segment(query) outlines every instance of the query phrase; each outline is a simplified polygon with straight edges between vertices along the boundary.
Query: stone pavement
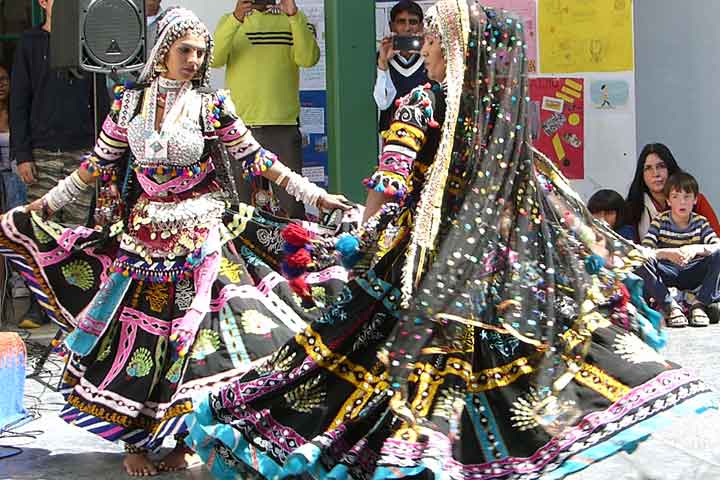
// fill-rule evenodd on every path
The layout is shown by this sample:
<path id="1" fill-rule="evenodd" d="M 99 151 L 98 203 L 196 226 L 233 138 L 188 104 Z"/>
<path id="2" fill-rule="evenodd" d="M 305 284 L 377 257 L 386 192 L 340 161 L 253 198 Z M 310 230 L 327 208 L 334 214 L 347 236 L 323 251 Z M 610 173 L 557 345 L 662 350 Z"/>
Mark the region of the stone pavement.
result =
<path id="1" fill-rule="evenodd" d="M 69 427 L 55 415 L 62 403 L 61 396 L 32 379 L 26 383 L 26 402 L 28 407 L 34 407 L 40 416 L 20 429 L 24 432 L 36 432 L 36 439 L 19 438 L 15 439 L 0 438 L 0 445 L 15 445 L 23 448 L 23 453 L 13 458 L 0 461 L 0 479 L 27 480 L 52 479 L 101 480 L 127 479 L 121 468 L 122 456 L 120 447 L 102 440 L 77 428 Z M 631 455 L 617 455 L 569 478 L 576 480 L 689 480 L 693 479 L 720 480 L 720 413 L 712 411 L 707 414 L 676 423 L 668 429 L 646 441 Z M 720 376 L 716 373 L 720 365 L 720 324 L 701 329 L 670 330 L 670 343 L 665 353 L 667 358 L 695 370 L 708 382 L 720 391 Z M 157 477 L 168 480 L 212 478 L 204 468 L 200 467 L 190 471 Z M 31 340 L 48 343 L 54 332 L 47 327 L 32 335 Z M 58 369 L 60 364 L 57 358 L 51 358 L 52 369 Z M 6 452 L 0 448 L 0 455 Z"/>

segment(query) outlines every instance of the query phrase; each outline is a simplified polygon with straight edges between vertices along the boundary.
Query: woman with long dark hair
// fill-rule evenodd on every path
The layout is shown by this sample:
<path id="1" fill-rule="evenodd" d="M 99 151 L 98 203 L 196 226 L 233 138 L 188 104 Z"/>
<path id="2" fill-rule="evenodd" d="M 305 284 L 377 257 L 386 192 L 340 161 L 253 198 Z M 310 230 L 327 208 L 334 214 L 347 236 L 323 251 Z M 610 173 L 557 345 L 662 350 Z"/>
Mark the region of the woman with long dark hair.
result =
<path id="1" fill-rule="evenodd" d="M 622 450 L 628 451 L 667 421 L 705 410 L 714 397 L 707 386 L 686 371 L 663 359 L 648 344 L 657 330 L 645 316 L 655 314 L 639 301 L 638 282 L 631 284 L 634 309 L 622 280 L 637 261 L 633 246 L 592 217 L 553 163 L 531 146 L 528 127 L 527 76 L 522 23 L 506 13 L 483 7 L 477 0 L 441 0 L 427 12 L 423 56 L 431 84 L 420 86 L 401 99 L 385 140 L 377 171 L 366 182 L 371 189 L 366 206 L 369 222 L 337 248 L 344 258 L 355 257 L 353 275 L 341 294 L 324 309 L 325 314 L 284 345 L 272 359 L 216 393 L 198 397 L 194 414 L 187 418 L 191 442 L 214 476 L 222 479 L 253 478 L 251 469 L 265 478 L 463 480 L 561 478 Z M 307 243 L 286 233 L 289 245 L 296 247 Z"/>
<path id="2" fill-rule="evenodd" d="M 669 148 L 661 143 L 652 143 L 646 145 L 640 153 L 635 172 L 626 200 L 626 215 L 623 224 L 635 228 L 637 236 L 634 240 L 641 241 L 645 235 L 653 218 L 668 209 L 664 191 L 665 184 L 669 176 L 681 170 Z M 720 224 L 714 211 L 705 196 L 699 193 L 694 211 L 707 218 L 716 233 L 720 234 Z"/>

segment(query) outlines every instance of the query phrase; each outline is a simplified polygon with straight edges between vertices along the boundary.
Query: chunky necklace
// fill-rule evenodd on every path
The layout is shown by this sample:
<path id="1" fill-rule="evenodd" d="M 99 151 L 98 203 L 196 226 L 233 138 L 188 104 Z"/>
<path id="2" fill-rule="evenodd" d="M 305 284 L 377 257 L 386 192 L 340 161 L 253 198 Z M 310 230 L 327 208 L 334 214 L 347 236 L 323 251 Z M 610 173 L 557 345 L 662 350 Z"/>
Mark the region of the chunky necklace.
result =
<path id="1" fill-rule="evenodd" d="M 158 80 L 158 84 L 160 91 L 164 93 L 170 91 L 179 91 L 186 82 L 187 81 L 181 80 L 175 80 L 166 78 L 161 76 Z"/>

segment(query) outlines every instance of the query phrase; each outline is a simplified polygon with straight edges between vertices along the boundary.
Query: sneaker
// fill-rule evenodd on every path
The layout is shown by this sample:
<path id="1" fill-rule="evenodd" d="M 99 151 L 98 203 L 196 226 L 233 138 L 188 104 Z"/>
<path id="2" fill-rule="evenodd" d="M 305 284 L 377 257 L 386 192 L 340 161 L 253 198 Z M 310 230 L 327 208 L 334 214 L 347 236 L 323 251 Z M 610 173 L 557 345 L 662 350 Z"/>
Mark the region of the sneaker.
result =
<path id="1" fill-rule="evenodd" d="M 667 311 L 665 323 L 667 327 L 672 328 L 682 328 L 688 326 L 688 320 L 683 311 L 679 306 L 674 306 Z"/>
<path id="2" fill-rule="evenodd" d="M 699 327 L 703 327 L 708 326 L 710 322 L 704 306 L 699 304 L 697 304 L 691 307 L 691 313 L 689 321 L 690 326 Z"/>
<path id="3" fill-rule="evenodd" d="M 35 329 L 40 327 L 43 325 L 48 323 L 48 320 L 38 303 L 33 299 L 31 302 L 29 307 L 25 314 L 21 318 L 18 327 L 24 329 Z"/>
<path id="4" fill-rule="evenodd" d="M 705 306 L 705 310 L 709 318 L 710 324 L 717 324 L 720 320 L 720 302 L 715 302 Z"/>

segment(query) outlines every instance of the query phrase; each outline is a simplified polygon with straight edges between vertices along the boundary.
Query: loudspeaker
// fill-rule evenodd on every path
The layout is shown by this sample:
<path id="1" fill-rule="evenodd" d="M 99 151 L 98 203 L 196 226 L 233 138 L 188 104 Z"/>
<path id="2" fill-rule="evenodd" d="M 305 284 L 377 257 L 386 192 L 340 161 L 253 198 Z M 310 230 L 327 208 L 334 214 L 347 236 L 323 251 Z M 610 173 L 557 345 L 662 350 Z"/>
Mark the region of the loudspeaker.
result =
<path id="1" fill-rule="evenodd" d="M 146 36 L 145 0 L 55 0 L 52 9 L 52 25 L 50 39 L 50 68 L 58 70 L 78 68 L 87 71 L 101 73 L 109 73 L 113 71 L 120 73 L 138 70 L 143 67 L 147 53 Z"/>

